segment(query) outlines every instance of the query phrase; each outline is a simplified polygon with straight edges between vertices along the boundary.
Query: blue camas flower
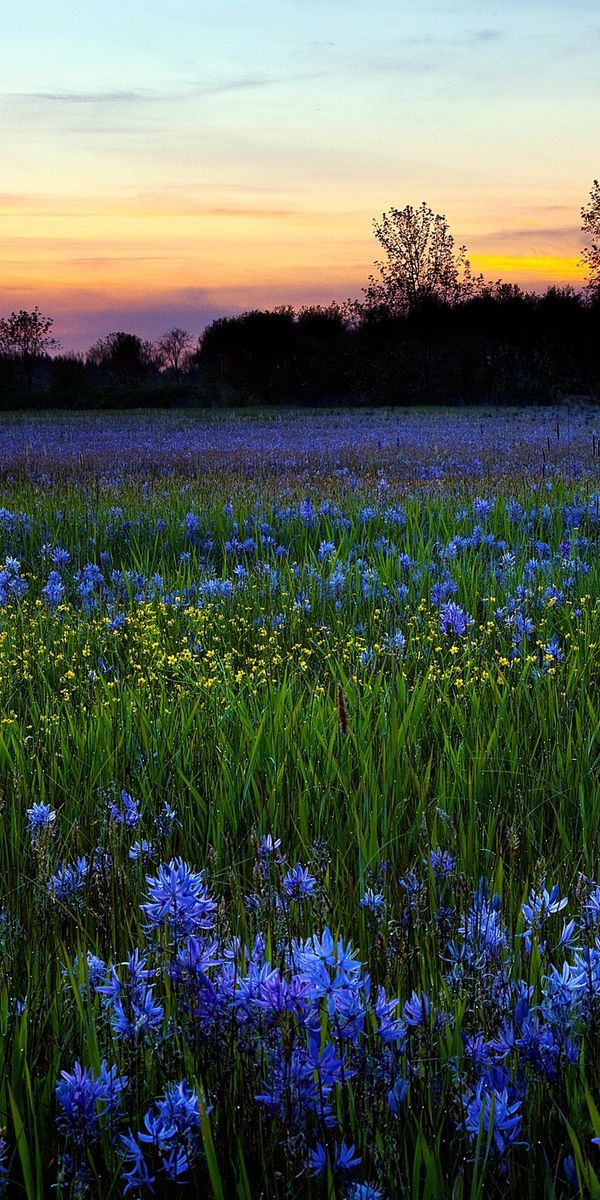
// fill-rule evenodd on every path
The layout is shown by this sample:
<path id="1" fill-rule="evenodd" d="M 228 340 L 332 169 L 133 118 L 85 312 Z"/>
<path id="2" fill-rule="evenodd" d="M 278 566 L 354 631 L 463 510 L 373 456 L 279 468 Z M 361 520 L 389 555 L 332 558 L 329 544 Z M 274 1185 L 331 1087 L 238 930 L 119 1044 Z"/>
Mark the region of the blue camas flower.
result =
<path id="1" fill-rule="evenodd" d="M 426 993 L 422 990 L 419 994 L 414 990 L 410 999 L 405 1002 L 403 1015 L 407 1025 L 416 1028 L 420 1026 L 426 1026 L 429 1020 L 431 1008 L 430 1000 Z"/>
<path id="2" fill-rule="evenodd" d="M 524 944 L 529 954 L 531 952 L 533 936 L 537 937 L 541 949 L 545 948 L 544 936 L 546 931 L 548 918 L 563 910 L 568 902 L 566 897 L 560 898 L 560 890 L 558 885 L 554 885 L 549 892 L 545 886 L 538 890 L 532 889 L 529 895 L 528 902 L 521 905 L 525 926 L 523 934 Z"/>
<path id="3" fill-rule="evenodd" d="M 473 1141 L 477 1141 L 481 1132 L 485 1137 L 491 1131 L 494 1145 L 501 1156 L 509 1146 L 518 1142 L 522 1127 L 521 1102 L 517 1100 L 509 1101 L 507 1088 L 500 1091 L 486 1089 L 481 1080 L 473 1093 L 465 1098 L 466 1108 L 464 1127 Z"/>
<path id="4" fill-rule="evenodd" d="M 155 1175 L 150 1174 L 150 1169 L 145 1157 L 143 1150 L 130 1130 L 127 1135 L 122 1135 L 120 1141 L 120 1148 L 127 1165 L 121 1177 L 124 1182 L 124 1194 L 127 1195 L 133 1191 L 138 1197 L 146 1192 L 154 1193 Z"/>
<path id="5" fill-rule="evenodd" d="M 401 657 L 406 647 L 406 638 L 400 630 L 396 630 L 385 634 L 383 640 L 383 648 L 388 652 Z"/>
<path id="6" fill-rule="evenodd" d="M 4 1137 L 0 1136 L 0 1197 L 4 1195 L 8 1179 L 8 1169 L 6 1161 L 8 1156 L 8 1146 Z"/>
<path id="7" fill-rule="evenodd" d="M 343 1200 L 384 1200 L 383 1193 L 372 1184 L 364 1182 L 356 1182 L 351 1184 L 344 1194 Z"/>
<path id="8" fill-rule="evenodd" d="M 374 913 L 385 909 L 385 900 L 382 893 L 375 893 L 373 889 L 368 887 L 359 902 L 360 907 Z"/>
<path id="9" fill-rule="evenodd" d="M 149 900 L 140 906 L 148 920 L 147 931 L 155 931 L 165 928 L 175 941 L 201 930 L 214 928 L 217 903 L 210 895 L 202 874 L 194 872 L 180 857 L 160 866 L 156 877 L 147 875 Z"/>
<path id="10" fill-rule="evenodd" d="M 110 819 L 113 824 L 123 824 L 126 828 L 131 829 L 135 828 L 139 823 L 141 819 L 141 815 L 139 811 L 139 802 L 135 800 L 123 789 L 120 794 L 120 802 L 112 801 L 109 804 L 109 815 Z"/>
<path id="11" fill-rule="evenodd" d="M 138 1043 L 159 1032 L 164 1022 L 164 1007 L 155 1000 L 152 982 L 157 970 L 147 967 L 147 958 L 136 949 L 124 965 L 126 971 L 119 971 L 112 965 L 103 983 L 96 984 L 95 991 L 104 998 L 104 1005 L 108 1012 L 113 1032 L 118 1039 Z"/>
<path id="12" fill-rule="evenodd" d="M 76 1061 L 71 1073 L 63 1071 L 55 1089 L 57 1102 L 60 1110 L 56 1120 L 59 1131 L 63 1133 L 79 1148 L 97 1140 L 100 1131 L 98 1105 L 106 1096 L 106 1080 L 95 1078 L 90 1069 L 82 1067 L 80 1062 Z"/>
<path id="13" fill-rule="evenodd" d="M 51 571 L 46 584 L 42 589 L 42 595 L 46 603 L 51 610 L 55 610 L 61 603 L 64 597 L 66 589 L 57 570 Z"/>
<path id="14" fill-rule="evenodd" d="M 294 901 L 299 902 L 303 899 L 313 895 L 316 887 L 316 881 L 315 877 L 311 875 L 307 868 L 303 868 L 300 864 L 296 864 L 296 866 L 288 871 L 283 880 L 283 886 L 285 894 L 288 898 Z"/>
<path id="15" fill-rule="evenodd" d="M 281 839 L 275 838 L 269 833 L 261 837 L 258 844 L 258 857 L 261 863 L 267 863 L 272 858 L 276 857 L 279 862 L 279 857 L 277 853 L 281 845 Z"/>
<path id="16" fill-rule="evenodd" d="M 88 860 L 83 856 L 79 856 L 74 864 L 69 864 L 65 866 L 60 865 L 55 874 L 51 877 L 46 886 L 55 900 L 65 902 L 79 901 L 83 896 L 86 887 L 90 866 Z"/>
<path id="17" fill-rule="evenodd" d="M 449 601 L 441 605 L 439 621 L 440 625 L 440 631 L 443 633 L 450 633 L 460 637 L 464 636 L 468 629 L 473 623 L 473 618 L 464 610 L 452 601 Z"/>
<path id="18" fill-rule="evenodd" d="M 337 1142 L 328 1147 L 319 1142 L 314 1149 L 308 1151 L 308 1169 L 310 1174 L 314 1176 L 321 1176 L 326 1174 L 329 1162 L 334 1176 L 339 1179 L 344 1179 L 353 1173 L 363 1160 L 356 1154 L 354 1145 L 347 1146 L 345 1141 Z"/>
<path id="19" fill-rule="evenodd" d="M 32 845 L 35 845 L 43 836 L 51 831 L 56 820 L 56 813 L 51 807 L 49 803 L 38 802 L 33 804 L 31 808 L 27 809 L 27 823 Z"/>
<path id="20" fill-rule="evenodd" d="M 430 853 L 429 858 L 425 860 L 425 866 L 430 862 L 435 877 L 438 882 L 442 880 L 452 873 L 455 861 L 454 857 L 446 850 L 441 850 L 433 848 Z"/>

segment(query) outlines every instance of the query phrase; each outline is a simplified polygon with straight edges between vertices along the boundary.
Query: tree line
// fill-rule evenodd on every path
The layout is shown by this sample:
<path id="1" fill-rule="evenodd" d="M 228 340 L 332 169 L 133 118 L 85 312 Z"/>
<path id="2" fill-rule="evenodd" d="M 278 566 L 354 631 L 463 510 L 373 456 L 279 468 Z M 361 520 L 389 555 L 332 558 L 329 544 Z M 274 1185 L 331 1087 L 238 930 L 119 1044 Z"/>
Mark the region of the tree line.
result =
<path id="1" fill-rule="evenodd" d="M 571 396 L 600 397 L 600 184 L 596 179 L 581 213 L 586 242 L 581 256 L 588 273 L 585 288 L 549 287 L 542 296 L 503 281 L 492 282 L 473 275 L 465 246 L 456 247 L 446 219 L 423 202 L 419 207 L 392 208 L 373 224 L 382 253 L 360 299 L 330 304 L 255 310 L 213 321 L 196 342 L 187 331 L 175 326 L 153 344 L 130 332 L 116 331 L 97 341 L 85 354 L 62 353 L 52 333 L 53 320 L 35 308 L 0 317 L 0 406 L 108 407 L 189 405 L 495 403 L 551 402 Z"/>

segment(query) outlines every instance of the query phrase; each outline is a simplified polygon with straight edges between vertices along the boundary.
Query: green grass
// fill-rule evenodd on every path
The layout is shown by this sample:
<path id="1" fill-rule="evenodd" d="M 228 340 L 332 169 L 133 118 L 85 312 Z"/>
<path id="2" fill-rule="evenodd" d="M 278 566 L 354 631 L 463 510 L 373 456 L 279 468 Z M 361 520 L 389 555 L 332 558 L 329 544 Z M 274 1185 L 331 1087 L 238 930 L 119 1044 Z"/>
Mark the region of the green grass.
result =
<path id="1" fill-rule="evenodd" d="M 462 1000 L 444 981 L 439 936 L 424 910 L 408 937 L 399 920 L 405 910 L 398 878 L 421 867 L 432 846 L 446 848 L 458 861 L 457 895 L 465 900 L 483 874 L 502 898 L 502 912 L 511 930 L 522 929 L 521 906 L 532 886 L 550 881 L 573 898 L 581 880 L 600 874 L 598 523 L 585 519 L 587 575 L 579 574 L 555 605 L 543 593 L 558 566 L 531 583 L 535 632 L 513 659 L 510 629 L 493 615 L 522 582 L 534 539 L 549 541 L 554 564 L 565 536 L 564 509 L 576 490 L 560 483 L 542 501 L 521 484 L 515 492 L 527 509 L 548 500 L 551 521 L 536 517 L 529 532 L 509 523 L 501 494 L 486 527 L 516 555 L 504 581 L 495 578 L 496 555 L 470 550 L 447 562 L 459 589 L 452 598 L 475 618 L 465 637 L 443 634 L 429 595 L 437 547 L 474 528 L 468 491 L 386 497 L 387 508 L 401 502 L 407 523 L 393 528 L 381 511 L 365 526 L 358 516 L 368 497 L 337 496 L 350 528 L 325 514 L 312 529 L 295 516 L 281 529 L 289 554 L 277 560 L 272 546 L 256 555 L 280 572 L 277 592 L 243 555 L 249 579 L 228 601 L 135 601 L 136 579 L 109 609 L 126 613 L 125 628 L 110 633 L 105 607 L 82 614 L 71 574 L 108 549 L 111 569 L 162 576 L 162 589 L 179 597 L 202 575 L 204 552 L 185 542 L 184 515 L 193 510 L 214 543 L 211 561 L 218 576 L 231 577 L 237 559 L 222 549 L 232 525 L 222 508 L 227 489 L 162 482 L 143 496 L 132 486 L 115 495 L 59 483 L 44 493 L 16 483 L 0 500 L 12 512 L 35 512 L 34 522 L 3 533 L 0 563 L 8 553 L 19 560 L 28 593 L 0 610 L 0 881 L 4 916 L 0 981 L 0 1117 L 9 1144 L 10 1196 L 50 1196 L 62 1143 L 55 1130 L 54 1082 L 79 1056 L 98 1070 L 108 1042 L 98 999 L 90 996 L 83 960 L 87 951 L 120 962 L 139 940 L 146 865 L 127 857 L 133 836 L 149 836 L 155 845 L 154 863 L 178 854 L 197 868 L 208 866 L 228 930 L 250 940 L 256 930 L 243 898 L 255 888 L 256 839 L 269 831 L 281 838 L 289 863 L 317 863 L 320 902 L 308 902 L 293 932 L 306 935 L 326 924 L 354 942 L 376 981 L 403 1000 L 422 987 L 453 1015 L 453 1028 L 436 1040 L 435 1061 L 461 1057 Z M 456 1133 L 423 1065 L 407 1114 L 391 1127 L 384 1097 L 362 1096 L 360 1078 L 340 1100 L 340 1126 L 348 1141 L 355 1140 L 388 1197 L 568 1196 L 559 1171 L 561 1154 L 573 1153 L 582 1195 L 600 1195 L 590 1138 L 599 1132 L 600 1064 L 591 1044 L 570 1079 L 553 1085 L 546 1113 L 545 1084 L 531 1088 L 529 1128 L 552 1131 L 554 1158 L 528 1168 L 525 1148 L 515 1147 L 507 1175 L 500 1171 L 489 1131 L 458 1154 L 446 1148 Z M 181 1039 L 173 1052 L 178 1066 L 215 1107 L 202 1121 L 204 1195 L 216 1197 L 341 1195 L 345 1191 L 299 1178 L 284 1130 L 262 1125 L 254 1110 L 236 1117 L 237 1103 L 252 1096 L 241 1060 L 225 1081 L 199 1049 Z M 46 884 L 58 865 L 100 848 L 110 857 L 77 909 L 54 902 Z M 139 1047 L 125 1064 L 133 1087 L 130 1118 L 137 1121 L 164 1084 L 166 1048 Z M 55 613 L 39 597 L 52 566 L 41 547 L 59 544 L 71 554 L 65 599 Z M 330 540 L 347 568 L 340 607 L 315 585 L 321 543 Z M 143 823 L 134 835 L 108 821 L 106 802 L 124 788 L 140 802 Z M 118 1196 L 119 1159 L 107 1141 L 102 1160 L 89 1161 L 98 1197 Z M 43 801 L 57 811 L 55 832 L 31 848 L 25 810 Z M 394 607 L 385 594 L 363 595 L 360 560 L 376 570 L 383 589 L 409 579 L 409 597 Z M 358 903 L 366 887 L 377 883 L 385 859 L 386 919 L 378 928 Z M 165 800 L 177 810 L 178 828 L 162 840 L 151 831 Z M 240 526 L 253 512 L 257 489 L 237 497 L 234 515 Z M 554 634 L 565 657 L 533 677 Z M 385 635 L 399 629 L 407 639 L 403 655 L 385 649 Z M 527 967 L 537 988 L 545 965 L 533 955 Z M 269 934 L 275 955 L 281 926 L 275 916 Z M 417 567 L 400 568 L 397 553 L 408 554 Z M 377 540 L 384 536 L 398 544 L 391 555 Z M 276 525 L 267 498 L 260 518 Z M 310 612 L 297 606 L 298 593 L 310 596 Z M 58 1196 L 76 1196 L 72 1185 L 62 1184 Z M 347 713 L 347 729 L 340 720 L 340 693 Z M 372 646 L 373 666 L 361 661 Z M 124 518 L 108 511 L 118 502 Z"/>

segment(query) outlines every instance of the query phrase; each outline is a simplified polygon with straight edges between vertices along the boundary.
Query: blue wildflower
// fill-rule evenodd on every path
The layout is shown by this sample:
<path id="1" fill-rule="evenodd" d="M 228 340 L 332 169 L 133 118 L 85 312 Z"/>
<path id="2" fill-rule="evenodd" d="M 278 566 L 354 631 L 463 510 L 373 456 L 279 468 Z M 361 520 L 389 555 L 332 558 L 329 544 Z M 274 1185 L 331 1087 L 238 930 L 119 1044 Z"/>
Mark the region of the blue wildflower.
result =
<path id="1" fill-rule="evenodd" d="M 94 1077 L 90 1069 L 82 1067 L 80 1062 L 76 1061 L 71 1074 L 63 1070 L 55 1089 L 57 1102 L 61 1110 L 56 1119 L 58 1129 L 72 1140 L 76 1146 L 81 1148 L 97 1139 L 100 1134 L 98 1104 L 105 1099 L 106 1091 L 105 1081 Z"/>
<path id="2" fill-rule="evenodd" d="M 548 644 L 544 647 L 542 652 L 545 660 L 552 662 L 558 662 L 563 661 L 564 655 L 561 649 L 557 636 L 553 635 Z"/>
<path id="3" fill-rule="evenodd" d="M 199 594 L 201 598 L 207 598 L 211 600 L 225 600 L 230 598 L 233 594 L 233 585 L 230 580 L 219 580 L 212 577 L 201 582 L 199 586 Z"/>
<path id="4" fill-rule="evenodd" d="M 27 582 L 21 576 L 21 563 L 13 557 L 7 556 L 4 565 L 0 570 L 0 607 L 4 607 L 11 602 L 22 600 L 27 590 Z"/>
<path id="5" fill-rule="evenodd" d="M 316 878 L 312 876 L 307 868 L 303 868 L 300 864 L 296 864 L 296 866 L 288 871 L 283 880 L 283 886 L 286 896 L 295 901 L 298 902 L 305 898 L 313 895 L 316 887 Z"/>
<path id="6" fill-rule="evenodd" d="M 108 1010 L 113 1031 L 116 1037 L 136 1044 L 161 1030 L 164 1018 L 164 1007 L 155 1000 L 152 984 L 148 982 L 155 971 L 146 967 L 146 959 L 136 949 L 127 963 L 128 975 L 123 983 L 115 969 L 111 967 L 106 983 L 96 986 L 96 992 L 105 997 L 105 1005 Z"/>
<path id="7" fill-rule="evenodd" d="M 457 583 L 450 577 L 446 577 L 443 581 L 438 582 L 433 585 L 431 589 L 431 603 L 437 607 L 441 605 L 449 596 L 457 593 L 458 589 Z"/>
<path id="8" fill-rule="evenodd" d="M 166 838 L 170 837 L 175 827 L 180 824 L 175 811 L 167 801 L 165 801 L 162 809 L 155 820 L 155 831 L 157 836 L 161 838 Z"/>
<path id="9" fill-rule="evenodd" d="M 94 990 L 96 986 L 100 981 L 106 972 L 106 965 L 103 959 L 88 950 L 86 957 L 88 979 L 91 987 Z"/>
<path id="10" fill-rule="evenodd" d="M 442 604 L 440 611 L 440 629 L 442 633 L 451 633 L 457 636 L 464 636 L 467 630 L 473 623 L 473 618 L 464 610 L 452 601 Z"/>
<path id="11" fill-rule="evenodd" d="M 549 892 L 545 886 L 539 890 L 532 889 L 527 903 L 522 904 L 521 908 L 525 923 L 523 938 L 527 952 L 531 953 L 532 941 L 534 934 L 538 939 L 541 950 L 545 948 L 544 936 L 548 918 L 563 910 L 568 902 L 566 897 L 560 898 L 560 888 L 555 884 Z"/>
<path id="12" fill-rule="evenodd" d="M 216 902 L 210 895 L 202 874 L 194 872 L 180 857 L 160 866 L 156 877 L 146 876 L 149 889 L 149 900 L 140 906 L 148 919 L 147 929 L 151 931 L 166 928 L 175 940 L 214 926 L 216 913 Z"/>
<path id="13" fill-rule="evenodd" d="M 373 1185 L 366 1182 L 354 1182 L 344 1194 L 343 1200 L 384 1200 L 384 1196 L 382 1192 Z"/>
<path id="14" fill-rule="evenodd" d="M 277 853 L 281 845 L 281 839 L 277 838 L 273 838 L 273 835 L 269 833 L 260 838 L 258 846 L 258 855 L 260 862 L 264 864 L 272 857 L 276 856 L 279 862 L 279 857 Z"/>
<path id="15" fill-rule="evenodd" d="M 51 831 L 56 820 L 56 813 L 51 807 L 50 803 L 39 802 L 34 803 L 32 807 L 26 810 L 28 819 L 27 823 L 32 845 L 34 845 L 46 834 Z"/>
<path id="16" fill-rule="evenodd" d="M 97 608 L 100 594 L 104 591 L 104 580 L 102 572 L 96 564 L 88 563 L 73 576 L 84 611 L 89 612 Z"/>
<path id="17" fill-rule="evenodd" d="M 413 990 L 411 997 L 404 1005 L 403 1016 L 408 1026 L 415 1028 L 427 1025 L 431 1010 L 431 1006 L 429 998 L 423 990 L 419 993 Z"/>
<path id="18" fill-rule="evenodd" d="M 65 587 L 57 570 L 51 571 L 46 584 L 42 589 L 42 596 L 50 609 L 55 610 L 61 603 L 65 594 Z"/>
<path id="19" fill-rule="evenodd" d="M 132 1191 L 136 1192 L 138 1196 L 145 1191 L 154 1192 L 155 1176 L 151 1174 L 143 1151 L 130 1130 L 127 1135 L 122 1135 L 120 1139 L 120 1145 L 125 1161 L 129 1164 L 122 1174 L 125 1195 Z"/>
<path id="20" fill-rule="evenodd" d="M 193 542 L 197 541 L 200 531 L 200 521 L 198 515 L 192 512 L 188 512 L 185 516 L 184 521 L 184 527 L 188 538 Z"/>
<path id="21" fill-rule="evenodd" d="M 426 865 L 430 863 L 436 880 L 440 881 L 450 875 L 454 869 L 455 858 L 446 850 L 441 850 L 433 848 L 431 851 L 428 859 L 424 860 Z"/>
<path id="22" fill-rule="evenodd" d="M 46 886 L 54 899 L 65 902 L 80 899 L 85 891 L 90 867 L 88 860 L 83 856 L 79 856 L 74 864 L 69 864 L 65 866 L 60 865 L 55 874 L 51 877 Z"/>
<path id="23" fill-rule="evenodd" d="M 343 1179 L 354 1173 L 362 1160 L 356 1153 L 354 1145 L 347 1146 L 345 1141 L 337 1142 L 332 1146 L 327 1147 L 318 1142 L 314 1150 L 309 1150 L 308 1157 L 308 1169 L 310 1174 L 314 1176 L 320 1176 L 326 1173 L 329 1161 L 335 1178 Z"/>
<path id="24" fill-rule="evenodd" d="M 466 915 L 459 925 L 458 931 L 464 941 L 459 951 L 454 946 L 450 947 L 452 956 L 476 968 L 495 963 L 500 959 L 507 945 L 507 935 L 500 917 L 500 898 L 496 895 L 488 899 L 487 880 L 483 879 L 480 884 Z"/>
<path id="25" fill-rule="evenodd" d="M 562 1166 L 564 1176 L 567 1183 L 573 1190 L 577 1190 L 579 1187 L 578 1175 L 574 1158 L 572 1155 L 565 1155 L 563 1159 Z M 593 1140 L 600 1141 L 600 1139 L 591 1139 Z"/>
<path id="26" fill-rule="evenodd" d="M 521 1102 L 517 1100 L 509 1101 L 507 1088 L 501 1091 L 487 1090 L 481 1080 L 473 1093 L 465 1097 L 466 1111 L 464 1122 L 464 1128 L 474 1142 L 482 1135 L 486 1136 L 491 1132 L 494 1145 L 500 1154 L 504 1154 L 507 1147 L 516 1143 L 521 1132 L 522 1118 L 520 1110 Z"/>
<path id="27" fill-rule="evenodd" d="M 152 857 L 154 853 L 154 847 L 151 842 L 142 838 L 142 839 L 133 843 L 129 850 L 128 856 L 131 861 L 137 861 Z"/>
<path id="28" fill-rule="evenodd" d="M 391 1111 L 395 1116 L 399 1115 L 401 1109 L 405 1106 L 409 1092 L 409 1085 L 406 1078 L 399 1076 L 395 1081 L 393 1087 L 388 1092 L 387 1098 L 389 1107 Z"/>
<path id="29" fill-rule="evenodd" d="M 310 498 L 306 498 L 299 504 L 299 515 L 303 523 L 308 527 L 310 527 L 315 524 L 316 516 L 314 506 Z"/>
<path id="30" fill-rule="evenodd" d="M 113 800 L 109 802 L 109 813 L 110 819 L 113 824 L 122 824 L 128 829 L 135 829 L 141 820 L 141 815 L 139 811 L 139 802 L 135 800 L 123 789 L 120 794 L 120 803 Z"/>
<path id="31" fill-rule="evenodd" d="M 406 639 L 400 630 L 395 630 L 394 632 L 385 634 L 383 640 L 383 646 L 385 650 L 399 656 L 403 655 L 406 645 Z"/>
<path id="32" fill-rule="evenodd" d="M 385 909 L 385 900 L 382 893 L 375 893 L 373 889 L 368 887 L 359 902 L 360 907 L 374 913 Z"/>
<path id="33" fill-rule="evenodd" d="M 479 520 L 481 520 L 488 516 L 495 506 L 495 498 L 483 498 L 478 496 L 473 499 L 472 505 L 475 517 Z"/>
<path id="34" fill-rule="evenodd" d="M 105 1113 L 112 1116 L 120 1113 L 121 1107 L 122 1093 L 126 1090 L 128 1083 L 128 1076 L 119 1076 L 116 1065 L 108 1066 L 107 1062 L 103 1059 L 98 1080 L 103 1088 L 103 1100 L 105 1107 Z"/>

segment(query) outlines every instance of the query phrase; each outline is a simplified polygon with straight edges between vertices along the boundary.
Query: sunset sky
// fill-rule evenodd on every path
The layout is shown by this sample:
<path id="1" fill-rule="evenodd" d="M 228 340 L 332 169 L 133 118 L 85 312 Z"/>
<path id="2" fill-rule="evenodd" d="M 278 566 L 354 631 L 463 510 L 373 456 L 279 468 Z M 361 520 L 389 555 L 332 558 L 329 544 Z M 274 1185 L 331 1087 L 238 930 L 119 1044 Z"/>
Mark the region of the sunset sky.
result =
<path id="1" fill-rule="evenodd" d="M 600 169 L 600 10 L 597 0 L 424 0 L 195 0 L 23 0 L 4 11 L 1 45 L 0 313 L 36 305 L 55 317 L 55 330 L 65 349 L 84 349 L 111 330 L 124 329 L 152 338 L 178 323 L 195 335 L 216 315 L 289 302 L 296 305 L 359 295 L 378 255 L 372 220 L 391 206 L 426 203 L 446 215 L 457 244 L 466 243 L 474 270 L 539 289 L 551 282 L 582 284 L 580 210 Z"/>

